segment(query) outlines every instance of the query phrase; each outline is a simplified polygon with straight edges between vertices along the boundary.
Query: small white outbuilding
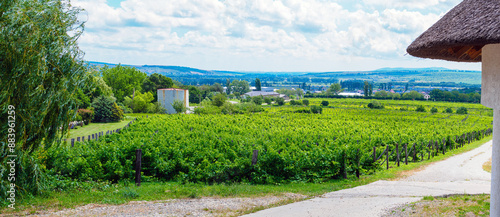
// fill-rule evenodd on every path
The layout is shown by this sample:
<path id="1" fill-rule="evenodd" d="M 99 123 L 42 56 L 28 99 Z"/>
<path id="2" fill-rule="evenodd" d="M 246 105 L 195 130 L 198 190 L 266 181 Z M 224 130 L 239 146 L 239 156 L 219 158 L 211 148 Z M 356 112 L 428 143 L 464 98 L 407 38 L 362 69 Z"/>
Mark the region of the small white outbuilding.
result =
<path id="1" fill-rule="evenodd" d="M 183 103 L 186 108 L 189 107 L 189 91 L 185 89 L 172 88 L 168 88 L 166 89 L 159 89 L 157 90 L 158 102 L 160 105 L 166 109 L 168 114 L 175 114 L 176 112 L 172 105 L 172 103 L 176 100 L 183 102 Z"/>

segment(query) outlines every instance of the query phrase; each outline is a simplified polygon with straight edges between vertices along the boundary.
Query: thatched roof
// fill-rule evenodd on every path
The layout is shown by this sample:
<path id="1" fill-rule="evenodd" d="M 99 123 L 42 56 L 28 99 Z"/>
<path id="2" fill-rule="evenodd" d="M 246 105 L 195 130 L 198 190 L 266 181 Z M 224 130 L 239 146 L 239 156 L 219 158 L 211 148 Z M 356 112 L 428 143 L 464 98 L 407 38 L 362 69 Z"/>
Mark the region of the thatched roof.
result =
<path id="1" fill-rule="evenodd" d="M 500 43 L 500 0 L 465 0 L 450 11 L 431 27 L 421 35 L 407 48 L 407 52 L 412 55 L 417 57 L 465 62 L 481 62 L 481 50 L 484 45 Z"/>

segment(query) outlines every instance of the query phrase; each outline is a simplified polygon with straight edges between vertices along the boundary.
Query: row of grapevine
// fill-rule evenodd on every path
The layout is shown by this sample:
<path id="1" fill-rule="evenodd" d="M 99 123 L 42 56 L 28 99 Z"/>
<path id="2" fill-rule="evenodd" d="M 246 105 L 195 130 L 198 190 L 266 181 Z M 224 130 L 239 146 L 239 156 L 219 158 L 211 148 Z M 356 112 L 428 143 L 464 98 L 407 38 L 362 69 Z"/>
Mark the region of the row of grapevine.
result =
<path id="1" fill-rule="evenodd" d="M 396 144 L 417 144 L 417 150 L 424 150 L 429 141 L 442 141 L 444 137 L 449 148 L 461 141 L 455 138 L 464 134 L 481 131 L 491 128 L 492 118 L 474 115 L 436 114 L 382 110 L 327 108 L 323 110 L 323 114 L 312 114 L 294 113 L 294 107 L 285 107 L 279 112 L 270 112 L 242 115 L 153 115 L 148 118 L 140 118 L 118 133 L 102 137 L 99 141 L 87 141 L 72 148 L 68 145 L 54 146 L 47 153 L 46 159 L 47 167 L 62 176 L 82 180 L 110 180 L 133 179 L 134 171 L 135 149 L 142 149 L 142 169 L 144 177 L 162 180 L 173 180 L 210 183 L 219 182 L 280 183 L 297 181 L 318 182 L 340 178 L 358 171 L 362 174 L 371 173 L 383 167 L 373 159 L 373 147 L 377 147 L 376 155 L 380 155 L 387 146 L 392 151 Z M 252 165 L 253 150 L 258 150 L 258 162 Z"/>

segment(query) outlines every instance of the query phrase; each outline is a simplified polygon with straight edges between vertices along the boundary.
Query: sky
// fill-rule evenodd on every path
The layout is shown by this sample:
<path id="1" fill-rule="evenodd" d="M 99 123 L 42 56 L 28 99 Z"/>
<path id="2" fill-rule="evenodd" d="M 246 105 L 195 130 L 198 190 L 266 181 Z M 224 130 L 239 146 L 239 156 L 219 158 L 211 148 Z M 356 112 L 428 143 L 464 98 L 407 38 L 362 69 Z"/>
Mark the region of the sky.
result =
<path id="1" fill-rule="evenodd" d="M 86 22 L 84 32 L 79 41 L 80 49 L 85 52 L 85 60 L 93 61 L 134 65 L 167 65 L 184 66 L 210 70 L 258 71 L 267 72 L 311 72 L 372 70 L 385 67 L 406 67 L 410 68 L 441 67 L 465 70 L 481 70 L 481 63 L 459 63 L 440 60 L 428 60 L 413 57 L 406 53 L 406 49 L 411 42 L 443 16 L 448 11 L 462 0 L 72 0 L 70 4 L 84 9 L 79 18 Z"/>

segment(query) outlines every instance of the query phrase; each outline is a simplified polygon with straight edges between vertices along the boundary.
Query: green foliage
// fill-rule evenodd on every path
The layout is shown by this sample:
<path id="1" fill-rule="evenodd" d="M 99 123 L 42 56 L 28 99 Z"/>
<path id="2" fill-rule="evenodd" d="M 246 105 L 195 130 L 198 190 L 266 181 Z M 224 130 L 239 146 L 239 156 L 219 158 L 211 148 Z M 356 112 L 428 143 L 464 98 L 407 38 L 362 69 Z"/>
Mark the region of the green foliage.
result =
<path id="1" fill-rule="evenodd" d="M 448 108 L 450 107 L 446 108 L 447 109 L 443 112 L 448 113 L 453 113 L 453 112 L 452 108 Z"/>
<path id="2" fill-rule="evenodd" d="M 309 100 L 305 99 L 303 99 L 302 102 L 303 105 L 308 106 L 309 104 Z"/>
<path id="3" fill-rule="evenodd" d="M 87 109 L 79 109 L 78 112 L 78 114 L 82 119 L 85 125 L 88 125 L 92 120 L 94 116 L 94 111 Z"/>
<path id="4" fill-rule="evenodd" d="M 116 98 L 118 102 L 123 102 L 125 97 L 133 94 L 135 88 L 136 93 L 141 92 L 142 90 L 142 85 L 147 76 L 146 74 L 133 67 L 122 66 L 120 64 L 113 68 L 105 67 L 101 68 L 102 77 L 108 86 L 112 88 L 113 93 Z"/>
<path id="5" fill-rule="evenodd" d="M 463 107 L 459 107 L 456 111 L 457 114 L 468 114 L 468 112 L 467 108 Z"/>
<path id="6" fill-rule="evenodd" d="M 257 105 L 262 105 L 263 101 L 263 100 L 262 96 L 254 96 L 256 97 L 252 97 L 252 102 L 256 104 Z"/>
<path id="7" fill-rule="evenodd" d="M 374 109 L 382 109 L 385 107 L 378 101 L 375 100 L 371 102 L 367 105 L 369 107 L 367 108 Z"/>
<path id="8" fill-rule="evenodd" d="M 101 122 L 103 123 L 120 121 L 123 117 L 123 112 L 118 106 L 115 102 L 115 100 L 111 97 L 103 96 L 99 96 L 101 97 L 96 98 L 92 104 L 92 106 L 94 109 L 94 115 L 93 122 L 97 122 L 97 123 Z"/>
<path id="9" fill-rule="evenodd" d="M 173 87 L 174 84 L 172 79 L 165 76 L 157 73 L 154 73 L 145 78 L 142 84 L 142 91 L 145 92 L 150 92 L 153 94 L 155 102 L 157 99 L 157 90 L 160 89 L 169 88 Z"/>
<path id="10" fill-rule="evenodd" d="M 327 94 L 330 94 L 337 95 L 344 90 L 342 88 L 340 84 L 341 83 L 334 83 L 336 84 L 332 84 L 327 90 Z"/>
<path id="11" fill-rule="evenodd" d="M 285 103 L 285 102 L 284 98 L 280 97 L 278 97 L 276 98 L 276 102 L 279 106 L 283 106 Z"/>
<path id="12" fill-rule="evenodd" d="M 414 99 L 422 99 L 424 98 L 423 94 L 420 93 L 416 91 L 411 91 L 407 93 L 404 93 L 402 97 L 404 99 L 416 100 Z"/>
<path id="13" fill-rule="evenodd" d="M 261 82 L 259 78 L 256 78 L 255 83 L 256 92 L 257 91 L 261 91 Z"/>
<path id="14" fill-rule="evenodd" d="M 7 141 L 7 134 L 9 105 L 16 107 L 10 111 L 15 111 L 15 134 L 18 145 L 25 151 L 32 150 L 44 143 L 48 146 L 57 139 L 57 135 L 65 135 L 67 128 L 63 127 L 63 132 L 59 132 L 59 127 L 67 125 L 76 114 L 78 108 L 77 91 L 88 85 L 93 86 L 89 81 L 87 70 L 83 58 L 83 52 L 79 50 L 77 42 L 83 31 L 83 22 L 77 19 L 81 9 L 71 7 L 68 1 L 50 0 L 29 1 L 25 0 L 8 0 L 0 3 L 0 127 L 0 141 Z"/>
<path id="15" fill-rule="evenodd" d="M 417 106 L 417 108 L 415 110 L 415 111 L 420 112 L 426 112 L 426 110 L 424 106 L 422 105 L 421 105 Z"/>
<path id="16" fill-rule="evenodd" d="M 301 101 L 291 100 L 290 101 L 290 105 L 302 105 L 302 102 Z"/>
<path id="17" fill-rule="evenodd" d="M 329 102 L 325 100 L 324 99 L 321 103 L 321 105 L 326 107 L 327 106 L 329 105 Z"/>
<path id="18" fill-rule="evenodd" d="M 265 103 L 269 105 L 273 104 L 272 103 L 272 98 L 270 97 L 265 97 L 264 100 Z"/>
<path id="19" fill-rule="evenodd" d="M 312 105 L 310 109 L 312 113 L 316 114 L 320 114 L 322 113 L 322 109 L 324 109 L 320 106 L 314 105 Z"/>
<path id="20" fill-rule="evenodd" d="M 247 81 L 243 80 L 233 80 L 230 85 L 231 91 L 232 93 L 238 96 L 245 93 L 250 92 L 250 89 L 249 84 Z M 235 94 L 238 93 L 239 95 Z"/>
<path id="21" fill-rule="evenodd" d="M 431 108 L 430 112 L 433 113 L 437 113 L 438 111 L 436 107 L 432 107 L 434 108 Z"/>
<path id="22" fill-rule="evenodd" d="M 226 101 L 226 99 L 227 99 L 225 95 L 221 93 L 220 93 L 216 95 L 215 95 L 212 100 L 212 104 L 215 106 L 219 107 L 223 106 Z"/>
<path id="23" fill-rule="evenodd" d="M 184 113 L 188 110 L 187 109 L 184 104 L 183 101 L 178 100 L 174 100 L 174 103 L 173 101 L 172 106 L 176 112 L 177 113 Z"/>
<path id="24" fill-rule="evenodd" d="M 154 96 L 151 92 L 141 93 L 138 91 L 135 92 L 135 97 L 131 96 L 126 96 L 123 103 L 127 106 L 132 109 L 134 113 L 143 113 L 147 112 L 148 108 L 150 108 L 155 105 L 152 103 L 150 103 L 154 100 Z"/>
<path id="25" fill-rule="evenodd" d="M 282 88 L 284 89 L 280 89 L 275 92 L 277 92 L 281 94 L 283 94 L 291 98 L 291 99 L 296 98 L 292 96 L 296 95 L 299 97 L 302 97 L 303 95 L 303 90 L 299 88 L 298 88 L 294 90 L 286 89 Z"/>

